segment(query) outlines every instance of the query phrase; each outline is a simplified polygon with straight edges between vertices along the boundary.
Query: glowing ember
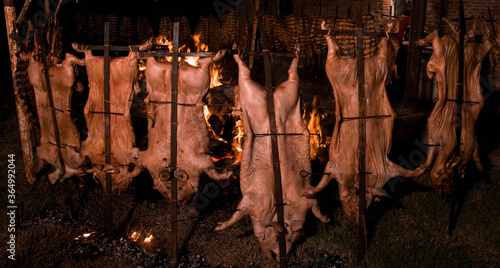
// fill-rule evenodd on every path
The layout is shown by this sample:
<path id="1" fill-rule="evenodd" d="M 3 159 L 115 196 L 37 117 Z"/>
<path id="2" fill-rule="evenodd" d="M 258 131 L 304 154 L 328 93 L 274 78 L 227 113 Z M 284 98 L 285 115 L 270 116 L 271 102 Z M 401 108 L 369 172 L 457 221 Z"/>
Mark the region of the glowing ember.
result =
<path id="1" fill-rule="evenodd" d="M 152 241 L 153 237 L 153 235 L 150 235 L 144 239 L 145 244 L 146 243 L 150 243 Z"/>
<path id="2" fill-rule="evenodd" d="M 131 236 L 129 237 L 131 241 L 132 240 L 133 242 L 137 242 L 140 237 L 140 233 L 136 232 L 133 232 Z"/>
<path id="3" fill-rule="evenodd" d="M 94 233 L 95 235 L 95 232 L 89 232 L 91 233 L 86 233 L 81 235 L 81 236 L 76 237 L 74 240 L 78 240 L 83 239 L 84 241 L 91 237 Z"/>
<path id="4" fill-rule="evenodd" d="M 173 48 L 173 42 L 168 40 L 165 36 L 157 36 L 155 40 L 155 44 L 166 46 L 167 46 L 169 50 L 172 50 Z"/>

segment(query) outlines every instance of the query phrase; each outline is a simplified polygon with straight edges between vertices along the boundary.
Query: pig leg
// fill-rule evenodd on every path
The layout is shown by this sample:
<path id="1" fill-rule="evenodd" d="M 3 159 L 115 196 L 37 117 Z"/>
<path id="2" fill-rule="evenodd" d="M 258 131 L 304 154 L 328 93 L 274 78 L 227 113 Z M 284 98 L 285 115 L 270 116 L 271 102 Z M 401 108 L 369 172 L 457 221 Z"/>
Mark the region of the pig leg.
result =
<path id="1" fill-rule="evenodd" d="M 418 177 L 425 173 L 436 159 L 437 156 L 440 150 L 440 146 L 431 146 L 428 151 L 427 157 L 425 162 L 422 164 L 416 169 L 415 168 L 414 175 L 416 177 Z"/>
<path id="2" fill-rule="evenodd" d="M 215 168 L 214 164 L 211 158 L 206 154 L 197 154 L 196 159 L 193 164 L 197 164 L 199 169 L 203 172 L 205 173 L 211 178 L 215 180 L 223 180 L 228 179 L 233 175 L 232 171 L 227 172 L 225 173 L 221 173 L 217 172 L 214 168 Z"/>
<path id="3" fill-rule="evenodd" d="M 247 203 L 252 203 L 250 199 L 251 199 L 250 194 L 246 195 L 246 197 L 245 195 L 239 204 L 236 210 L 230 219 L 224 222 L 220 222 L 214 230 L 215 231 L 221 231 L 234 224 L 243 218 L 248 215 L 250 215 L 250 211 L 246 208 L 248 207 Z"/>
<path id="4" fill-rule="evenodd" d="M 484 172 L 484 168 L 482 163 L 480 159 L 478 148 L 476 148 L 473 153 L 473 159 L 477 168 L 480 172 Z"/>
<path id="5" fill-rule="evenodd" d="M 311 208 L 313 213 L 316 218 L 318 218 L 321 222 L 326 223 L 330 222 L 331 219 L 327 216 L 321 213 L 317 200 L 318 199 L 313 199 L 312 202 L 312 206 Z"/>
<path id="6" fill-rule="evenodd" d="M 319 192 L 325 188 L 330 182 L 334 177 L 333 178 L 332 171 L 334 170 L 333 163 L 329 161 L 326 168 L 325 169 L 325 173 L 322 178 L 316 187 L 308 186 L 308 188 L 305 193 L 303 193 L 304 196 L 308 196 L 313 195 Z"/>
<path id="7" fill-rule="evenodd" d="M 54 184 L 61 176 L 61 171 L 59 169 L 55 169 L 57 170 L 52 173 L 48 175 L 49 181 L 50 179 L 51 184 Z"/>

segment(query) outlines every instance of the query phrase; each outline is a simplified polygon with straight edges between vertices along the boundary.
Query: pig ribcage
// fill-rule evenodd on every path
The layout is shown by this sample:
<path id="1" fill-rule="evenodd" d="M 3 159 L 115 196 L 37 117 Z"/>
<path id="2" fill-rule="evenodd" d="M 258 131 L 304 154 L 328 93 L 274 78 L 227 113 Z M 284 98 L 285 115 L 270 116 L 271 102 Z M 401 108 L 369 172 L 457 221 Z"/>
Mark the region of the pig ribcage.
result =
<path id="1" fill-rule="evenodd" d="M 359 197 L 358 192 L 359 185 L 358 168 L 359 103 L 356 59 L 348 57 L 341 57 L 337 55 L 338 46 L 329 35 L 327 38 L 328 52 L 326 67 L 327 76 L 332 84 L 335 101 L 335 111 L 336 121 L 329 151 L 329 161 L 325 169 L 325 174 L 317 186 L 308 190 L 306 194 L 313 194 L 319 192 L 334 178 L 338 181 L 340 198 L 345 212 L 350 219 L 357 218 Z M 366 202 L 367 208 L 375 196 L 386 196 L 387 194 L 382 188 L 391 177 L 402 176 L 408 177 L 413 175 L 412 171 L 403 168 L 390 161 L 387 156 L 391 147 L 393 123 L 395 115 L 386 94 L 384 84 L 388 72 L 387 47 L 387 39 L 383 38 L 380 42 L 378 56 L 365 58 L 365 76 L 366 116 L 371 117 L 381 117 L 366 119 L 366 171 L 370 173 L 366 175 Z"/>
<path id="2" fill-rule="evenodd" d="M 246 216 L 250 216 L 255 234 L 264 253 L 270 257 L 274 254 L 279 256 L 278 233 L 284 229 L 277 224 L 273 168 L 271 156 L 271 139 L 270 134 L 269 117 L 267 106 L 267 94 L 264 88 L 250 79 L 250 71 L 238 55 L 234 55 L 239 67 L 239 90 L 237 107 L 241 107 L 241 112 L 245 136 L 243 146 L 240 175 L 240 185 L 243 198 L 239 204 L 238 209 L 228 221 L 219 223 L 215 230 L 220 231 L 230 226 Z M 301 171 L 311 172 L 309 153 L 309 133 L 302 120 L 300 109 L 299 86 L 297 70 L 298 59 L 294 59 L 289 70 L 289 79 L 275 88 L 274 97 L 277 126 L 278 133 L 291 135 L 278 135 L 280 170 L 282 180 L 284 208 L 287 248 L 288 253 L 293 244 L 301 235 L 307 212 L 312 209 L 313 213 L 322 221 L 326 222 L 330 219 L 320 214 L 316 199 L 303 196 L 304 191 L 309 185 L 311 176 L 301 177 Z"/>
<path id="3" fill-rule="evenodd" d="M 211 178 L 217 180 L 229 179 L 233 172 L 220 173 L 214 169 L 214 163 L 208 154 L 209 148 L 209 134 L 203 112 L 203 104 L 202 99 L 209 87 L 209 65 L 212 60 L 217 60 L 223 57 L 224 53 L 219 52 L 214 58 L 205 58 L 198 61 L 199 67 L 195 67 L 188 64 L 182 64 L 178 70 L 178 95 L 177 136 L 177 163 L 175 177 L 178 181 L 177 186 L 178 200 L 190 201 L 198 189 L 201 173 L 205 173 Z M 149 123 L 148 132 L 148 149 L 140 153 L 140 160 L 153 177 L 155 188 L 167 198 L 171 198 L 170 178 L 171 125 L 171 77 L 172 65 L 168 62 L 158 62 L 150 56 L 147 60 L 146 73 L 148 95 L 145 100 L 148 111 L 148 116 L 154 119 Z"/>
<path id="4" fill-rule="evenodd" d="M 81 168 L 85 159 L 80 154 L 80 138 L 76 127 L 70 115 L 70 109 L 72 89 L 76 79 L 74 72 L 73 65 L 78 59 L 70 54 L 66 54 L 66 59 L 60 64 L 54 65 L 47 70 L 50 78 L 50 83 L 60 142 L 62 157 L 66 171 L 63 175 L 54 131 L 54 127 L 49 102 L 49 97 L 42 63 L 38 62 L 31 56 L 28 71 L 29 80 L 34 89 L 36 101 L 36 107 L 40 124 L 41 135 L 40 144 L 37 148 L 38 165 L 37 169 L 38 171 L 44 166 L 44 161 L 52 165 L 57 169 L 49 175 L 50 182 L 54 183 L 61 177 L 65 179 L 75 175 L 82 175 L 86 173 Z"/>

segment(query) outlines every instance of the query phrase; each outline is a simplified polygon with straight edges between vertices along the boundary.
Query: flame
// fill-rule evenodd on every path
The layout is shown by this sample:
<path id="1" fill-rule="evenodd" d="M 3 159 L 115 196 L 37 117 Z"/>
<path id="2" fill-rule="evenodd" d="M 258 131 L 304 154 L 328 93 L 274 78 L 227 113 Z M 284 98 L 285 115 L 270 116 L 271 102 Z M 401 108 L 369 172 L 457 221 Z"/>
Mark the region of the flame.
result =
<path id="1" fill-rule="evenodd" d="M 132 240 L 133 242 L 137 242 L 140 237 L 140 233 L 134 231 L 130 237 L 129 236 L 130 240 Z"/>
<path id="2" fill-rule="evenodd" d="M 240 119 L 235 122 L 235 126 L 233 132 L 236 136 L 233 138 L 232 145 L 232 149 L 235 155 L 235 159 L 237 163 L 241 161 L 242 151 L 241 145 L 244 134 L 243 129 L 243 124 L 241 119 Z"/>
<path id="3" fill-rule="evenodd" d="M 220 64 L 212 64 L 210 70 L 210 88 L 212 88 L 223 85 L 221 81 L 222 77 L 221 71 L 222 67 Z"/>
<path id="4" fill-rule="evenodd" d="M 157 36 L 155 39 L 155 43 L 159 45 L 167 46 L 170 51 L 173 49 L 173 41 L 169 41 L 166 37 L 167 36 Z"/>
<path id="5" fill-rule="evenodd" d="M 320 115 L 316 106 L 317 100 L 317 94 L 313 100 L 312 104 L 313 108 L 310 114 L 309 120 L 307 123 L 307 127 L 310 133 L 310 156 L 311 160 L 315 159 L 318 152 L 321 147 L 326 147 L 326 143 L 322 143 L 323 137 L 323 132 L 321 126 L 321 119 L 323 119 L 324 115 Z M 306 116 L 306 111 L 304 110 L 303 120 L 305 120 Z"/>
<path id="6" fill-rule="evenodd" d="M 152 241 L 153 237 L 153 235 L 150 235 L 144 239 L 145 244 L 146 243 L 150 243 Z"/>

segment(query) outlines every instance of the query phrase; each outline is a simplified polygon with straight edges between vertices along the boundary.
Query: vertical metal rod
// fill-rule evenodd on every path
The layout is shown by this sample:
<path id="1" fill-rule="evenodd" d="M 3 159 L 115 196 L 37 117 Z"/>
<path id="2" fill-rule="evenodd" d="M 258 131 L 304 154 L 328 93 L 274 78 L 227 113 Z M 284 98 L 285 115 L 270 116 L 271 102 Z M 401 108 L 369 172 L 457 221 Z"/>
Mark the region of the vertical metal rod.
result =
<path id="1" fill-rule="evenodd" d="M 109 29 L 109 21 L 106 21 L 104 25 L 104 85 L 104 131 L 105 153 L 105 165 L 111 164 L 111 144 L 110 137 L 111 139 L 110 126 L 110 64 Z M 112 190 L 111 173 L 106 173 L 105 177 L 106 181 L 106 227 L 109 241 L 113 240 L 113 221 L 112 198 Z"/>
<path id="2" fill-rule="evenodd" d="M 171 241 L 172 253 L 171 259 L 172 267 L 177 267 L 177 203 L 178 205 L 177 196 L 177 181 L 174 175 L 177 163 L 177 113 L 178 91 L 178 67 L 179 33 L 179 22 L 174 22 L 173 27 L 173 46 L 172 61 L 171 84 L 171 157 L 170 164 L 172 168 L 170 173 L 171 191 L 170 215 L 171 223 Z"/>
<path id="3" fill-rule="evenodd" d="M 455 155 L 459 158 L 461 153 L 460 146 L 461 142 L 462 122 L 462 111 L 464 92 L 465 87 L 464 86 L 466 77 L 464 75 L 464 39 L 466 31 L 466 26 L 465 22 L 464 9 L 462 0 L 460 0 L 459 11 L 459 27 L 458 54 L 458 74 L 457 89 L 457 93 L 456 122 L 456 140 Z M 451 236 L 456 224 L 456 216 L 457 194 L 462 194 L 459 192 L 457 193 L 460 184 L 459 179 L 460 177 L 458 173 L 459 169 L 460 163 L 454 167 L 453 190 L 451 198 L 450 214 L 450 218 L 448 232 Z"/>
<path id="4" fill-rule="evenodd" d="M 35 171 L 35 161 L 33 149 L 34 146 L 32 136 L 30 131 L 29 114 L 27 108 L 26 99 L 25 101 L 21 87 L 17 53 L 18 51 L 18 45 L 16 39 L 12 37 L 18 32 L 15 26 L 16 16 L 15 0 L 3 0 L 5 18 L 7 38 L 8 43 L 12 78 L 15 100 L 22 149 L 26 178 L 28 182 L 32 183 L 36 180 Z"/>
<path id="5" fill-rule="evenodd" d="M 273 160 L 273 170 L 275 186 L 275 198 L 278 223 L 281 226 L 285 229 L 284 222 L 284 208 L 280 167 L 279 156 L 277 131 L 272 82 L 272 73 L 270 56 L 268 49 L 269 47 L 267 34 L 264 23 L 259 23 L 259 27 L 263 42 L 263 47 L 264 51 L 268 51 L 268 53 L 264 53 L 264 62 L 267 97 L 267 105 L 269 117 L 271 135 L 271 157 Z M 281 267 L 286 267 L 286 248 L 285 231 L 279 233 L 279 252 L 280 250 L 279 262 Z"/>
<path id="6" fill-rule="evenodd" d="M 357 74 L 358 86 L 359 108 L 359 129 L 358 160 L 359 195 L 358 227 L 358 245 L 357 260 L 359 263 L 363 259 L 366 248 L 366 234 L 365 221 L 366 199 L 366 189 L 365 185 L 366 177 L 366 105 L 367 103 L 365 93 L 365 83 L 364 60 L 363 38 L 364 34 L 363 31 L 362 14 L 359 8 L 356 15 L 356 25 L 357 51 L 356 55 L 357 59 Z"/>

